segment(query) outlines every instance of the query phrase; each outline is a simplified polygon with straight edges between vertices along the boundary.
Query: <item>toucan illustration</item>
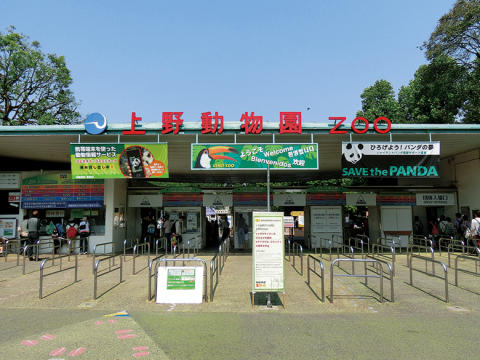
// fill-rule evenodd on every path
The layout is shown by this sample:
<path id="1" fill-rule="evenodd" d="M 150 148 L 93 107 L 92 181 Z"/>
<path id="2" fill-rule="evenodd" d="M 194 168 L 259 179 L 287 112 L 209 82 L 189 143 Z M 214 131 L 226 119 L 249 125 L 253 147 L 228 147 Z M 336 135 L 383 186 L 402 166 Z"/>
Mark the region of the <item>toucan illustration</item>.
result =
<path id="1" fill-rule="evenodd" d="M 234 153 L 238 154 L 238 151 L 234 148 L 226 146 L 212 146 L 214 147 L 206 148 L 201 150 L 198 155 L 195 163 L 194 168 L 199 168 L 210 169 L 212 160 L 221 159 L 226 159 L 236 161 L 236 160 L 230 157 L 223 155 L 216 155 L 219 153 Z"/>

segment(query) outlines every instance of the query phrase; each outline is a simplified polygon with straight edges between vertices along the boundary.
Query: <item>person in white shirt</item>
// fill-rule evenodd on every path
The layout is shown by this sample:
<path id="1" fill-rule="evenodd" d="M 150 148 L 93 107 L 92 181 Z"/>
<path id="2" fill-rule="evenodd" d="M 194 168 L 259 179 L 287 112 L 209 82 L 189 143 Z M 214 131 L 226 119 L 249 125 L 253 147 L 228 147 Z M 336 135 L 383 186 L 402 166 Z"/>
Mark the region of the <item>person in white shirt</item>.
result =
<path id="1" fill-rule="evenodd" d="M 474 211 L 473 218 L 471 222 L 471 229 L 470 227 L 473 243 L 474 241 L 474 246 L 479 247 L 480 247 L 480 211 L 476 210 L 478 211 Z"/>

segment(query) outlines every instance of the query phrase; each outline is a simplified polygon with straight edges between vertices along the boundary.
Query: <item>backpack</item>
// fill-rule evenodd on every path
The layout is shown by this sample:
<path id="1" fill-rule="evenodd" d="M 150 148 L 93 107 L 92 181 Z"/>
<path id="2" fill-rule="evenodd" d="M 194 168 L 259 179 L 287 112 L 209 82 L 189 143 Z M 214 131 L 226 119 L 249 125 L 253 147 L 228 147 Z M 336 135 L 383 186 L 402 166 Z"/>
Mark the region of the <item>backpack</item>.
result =
<path id="1" fill-rule="evenodd" d="M 76 228 L 73 224 L 70 224 L 70 226 L 68 230 L 67 229 L 67 234 L 66 234 L 68 239 L 75 239 L 78 233 L 78 232 Z"/>
<path id="2" fill-rule="evenodd" d="M 149 224 L 147 228 L 147 233 L 150 235 L 156 234 L 155 233 L 156 228 L 154 224 Z"/>
<path id="3" fill-rule="evenodd" d="M 62 223 L 58 223 L 55 225 L 57 230 L 60 237 L 64 237 L 65 235 L 65 230 Z"/>
<path id="4" fill-rule="evenodd" d="M 55 229 L 55 225 L 52 223 L 54 222 L 50 222 L 46 227 L 45 231 L 47 235 L 52 235 Z"/>
<path id="5" fill-rule="evenodd" d="M 79 232 L 82 233 L 89 233 L 89 230 L 88 225 L 86 221 L 81 221 L 79 225 Z"/>

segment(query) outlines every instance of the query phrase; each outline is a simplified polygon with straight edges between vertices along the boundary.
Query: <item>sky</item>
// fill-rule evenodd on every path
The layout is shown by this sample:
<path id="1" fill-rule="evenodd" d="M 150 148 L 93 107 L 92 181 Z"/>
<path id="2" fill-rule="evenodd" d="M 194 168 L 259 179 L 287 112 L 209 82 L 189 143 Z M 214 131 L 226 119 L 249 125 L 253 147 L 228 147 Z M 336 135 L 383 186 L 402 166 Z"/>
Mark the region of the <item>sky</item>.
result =
<path id="1" fill-rule="evenodd" d="M 50 0 L 38 1 L 0 0 L 0 30 L 3 34 L 10 24 L 18 31 L 40 42 L 43 52 L 64 55 L 74 81 L 71 88 L 80 104 L 79 109 L 83 119 L 89 113 L 100 112 L 106 115 L 109 123 L 129 123 L 133 111 L 145 122 L 161 122 L 162 112 L 183 112 L 184 121 L 200 122 L 201 112 L 217 111 L 229 122 L 240 122 L 241 114 L 247 111 L 263 116 L 264 122 L 279 122 L 280 111 L 302 111 L 302 122 L 327 123 L 329 116 L 346 116 L 350 122 L 361 107 L 361 92 L 381 78 L 391 82 L 396 92 L 410 81 L 419 66 L 427 62 L 419 46 L 428 39 L 441 16 L 452 8 L 455 0 L 334 0 L 270 1 L 144 0 L 132 1 Z"/>

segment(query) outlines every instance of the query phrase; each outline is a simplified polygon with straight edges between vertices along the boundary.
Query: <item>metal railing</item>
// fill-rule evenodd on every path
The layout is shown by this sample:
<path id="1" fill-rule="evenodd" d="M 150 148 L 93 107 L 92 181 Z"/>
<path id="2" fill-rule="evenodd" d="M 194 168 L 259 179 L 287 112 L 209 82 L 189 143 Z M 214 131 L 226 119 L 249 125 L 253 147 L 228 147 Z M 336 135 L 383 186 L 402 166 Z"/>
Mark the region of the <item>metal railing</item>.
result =
<path id="1" fill-rule="evenodd" d="M 68 261 L 70 261 L 69 258 L 70 258 L 70 254 L 60 256 L 56 258 L 60 261 L 59 266 L 59 270 L 48 274 L 44 274 L 44 269 L 45 265 L 48 261 L 52 260 L 52 267 L 54 266 L 53 263 L 53 259 L 47 258 L 42 261 L 40 265 L 40 271 L 39 294 L 39 298 L 42 299 L 43 297 L 43 279 L 48 276 L 60 273 L 69 270 L 74 269 L 74 282 L 75 284 L 78 280 L 78 256 L 77 254 L 73 255 L 75 256 L 75 263 L 73 266 L 65 268 L 62 269 L 62 259 L 66 257 L 68 257 Z"/>
<path id="2" fill-rule="evenodd" d="M 27 253 L 29 248 L 32 248 L 32 255 L 31 256 L 35 258 L 35 262 L 39 260 L 40 248 L 42 245 L 45 249 L 45 245 L 48 245 L 52 252 L 51 254 L 52 256 L 51 261 L 52 259 L 52 266 L 54 265 L 55 257 L 55 248 L 59 247 L 57 246 L 56 246 L 52 243 L 41 243 L 41 240 L 37 240 L 36 243 L 32 244 L 28 244 L 23 247 L 23 253 L 22 274 L 25 275 L 26 273 L 26 261 Z M 18 262 L 18 254 L 17 256 L 17 264 Z M 35 250 L 34 252 L 33 250 L 34 248 Z"/>
<path id="3" fill-rule="evenodd" d="M 191 257 L 190 255 L 192 252 L 193 257 L 197 256 L 199 251 L 198 247 L 194 246 L 196 247 L 191 248 L 191 244 L 190 240 L 186 240 L 188 241 L 183 241 L 181 245 L 179 250 L 182 255 L 182 258 L 186 258 L 185 257 L 189 258 Z"/>
<path id="4" fill-rule="evenodd" d="M 395 237 L 391 236 L 389 237 L 381 237 L 377 238 L 377 244 L 380 244 L 386 246 L 391 246 L 395 248 L 396 249 L 396 253 L 401 253 L 402 251 L 400 250 L 402 250 L 400 238 L 399 236 Z M 398 248 L 398 252 L 397 250 Z"/>
<path id="5" fill-rule="evenodd" d="M 347 257 L 347 258 L 354 259 L 355 257 L 355 255 L 353 247 L 343 244 L 341 246 L 337 248 L 337 259 L 340 259 L 340 254 Z M 352 264 L 352 274 L 355 274 L 355 266 L 353 261 Z M 337 262 L 337 266 L 340 267 L 340 262 Z M 341 248 L 341 253 L 340 251 Z"/>
<path id="6" fill-rule="evenodd" d="M 124 262 L 126 261 L 127 251 L 132 250 L 134 245 L 133 244 L 134 240 L 130 240 L 130 243 L 131 244 L 127 245 L 129 241 L 128 239 L 125 239 L 123 242 L 123 258 Z M 138 245 L 139 240 L 137 238 L 136 242 Z M 128 255 L 130 255 L 129 253 Z"/>
<path id="7" fill-rule="evenodd" d="M 411 254 L 409 260 L 410 281 L 410 285 L 413 286 L 413 269 L 412 262 L 413 258 L 424 260 L 427 262 L 432 262 L 432 267 L 434 271 L 434 264 L 436 263 L 441 265 L 444 271 L 445 285 L 445 296 L 447 304 L 449 302 L 448 287 L 448 272 L 447 267 L 444 263 L 434 259 L 419 255 Z M 433 272 L 432 276 L 435 276 L 435 273 Z M 427 271 L 425 272 L 428 276 L 429 275 Z M 427 269 L 427 264 L 426 267 Z"/>
<path id="8" fill-rule="evenodd" d="M 166 237 L 162 237 L 155 240 L 155 256 L 158 256 L 158 253 L 159 249 L 164 249 L 165 251 L 165 255 L 167 255 L 168 248 L 167 247 L 167 239 Z M 161 247 L 159 247 L 160 242 L 161 243 L 163 243 L 163 246 Z"/>
<path id="9" fill-rule="evenodd" d="M 392 270 L 394 277 L 395 275 L 396 254 L 394 246 L 390 246 L 378 244 L 372 244 L 371 248 L 371 252 L 369 256 L 372 258 L 381 257 L 391 260 Z M 388 252 L 389 250 L 390 254 L 389 256 Z M 384 251 L 387 250 L 387 253 Z M 379 251 L 382 250 L 382 252 Z M 374 251 L 377 250 L 376 252 Z"/>
<path id="10" fill-rule="evenodd" d="M 376 259 L 359 259 L 339 258 L 333 260 L 330 266 L 330 302 L 333 303 L 333 294 L 334 284 L 333 280 L 334 276 L 339 277 L 357 277 L 365 279 L 365 285 L 368 285 L 368 278 L 379 278 L 380 282 L 380 300 L 383 304 L 385 297 L 384 298 L 383 285 L 384 271 L 382 262 Z M 334 265 L 340 262 L 355 262 L 364 263 L 365 274 L 361 274 L 357 275 L 353 274 L 334 274 Z M 368 272 L 367 263 L 375 263 L 380 274 L 368 275 L 367 270 Z M 391 302 L 394 302 L 394 295 L 393 276 L 391 267 L 389 265 L 391 288 Z"/>
<path id="11" fill-rule="evenodd" d="M 427 247 L 429 246 L 433 248 L 433 240 L 428 238 L 425 236 L 414 235 L 409 237 L 408 244 L 417 245 L 421 245 Z"/>
<path id="12" fill-rule="evenodd" d="M 323 262 L 320 260 L 311 255 L 308 255 L 307 260 L 307 283 L 310 288 L 311 288 L 310 279 L 310 274 L 311 272 L 316 275 L 321 279 L 321 298 L 322 302 L 326 302 L 325 301 L 324 278 L 325 280 L 324 272 L 325 274 Z M 316 264 L 318 264 L 320 269 L 321 273 L 319 274 L 316 269 Z M 313 267 L 310 266 L 310 259 L 312 259 L 313 265 Z"/>
<path id="13" fill-rule="evenodd" d="M 407 266 L 409 266 L 410 262 L 410 258 L 414 251 L 413 249 L 416 248 L 418 253 L 423 253 L 421 252 L 428 253 L 428 251 L 431 255 L 431 259 L 434 260 L 435 258 L 435 253 L 433 247 L 413 244 L 409 244 L 407 248 Z M 435 268 L 433 263 L 432 265 L 432 270 L 434 276 L 435 274 Z M 427 263 L 426 262 L 426 267 L 427 267 Z M 427 268 L 426 269 L 427 272 Z"/>
<path id="14" fill-rule="evenodd" d="M 100 243 L 95 245 L 93 249 L 92 256 L 92 271 L 94 272 L 95 269 L 96 257 L 101 256 L 107 256 L 107 257 L 111 256 L 115 254 L 115 247 L 114 242 L 107 242 L 103 243 Z M 106 254 L 105 250 L 107 245 L 111 245 L 111 252 Z M 104 252 L 103 253 L 97 254 L 97 247 L 103 247 Z M 115 261 L 114 264 L 112 265 L 115 265 Z"/>
<path id="15" fill-rule="evenodd" d="M 152 278 L 154 278 L 155 290 L 157 286 L 157 278 L 155 269 L 157 268 L 157 264 L 158 260 L 162 258 L 165 255 L 159 255 L 149 261 L 148 268 L 148 300 L 149 302 L 152 298 L 152 289 L 151 291 Z"/>
<path id="16" fill-rule="evenodd" d="M 304 276 L 303 275 L 303 247 L 299 244 L 295 242 L 294 242 L 292 246 L 293 254 L 293 262 L 292 264 L 293 268 L 297 270 L 296 267 L 296 266 L 295 258 L 298 256 L 300 260 L 300 267 L 301 265 L 300 271 L 300 275 Z"/>
<path id="17" fill-rule="evenodd" d="M 451 253 L 455 253 L 456 251 L 454 250 L 459 250 L 459 252 L 461 247 L 461 253 L 462 255 L 466 255 L 471 252 L 473 256 L 475 254 L 480 256 L 480 248 L 468 245 L 465 245 L 463 241 L 459 240 L 455 240 L 461 242 L 460 246 L 459 243 L 455 243 L 455 242 L 448 245 L 447 251 L 448 259 L 448 267 L 451 268 Z"/>
<path id="18" fill-rule="evenodd" d="M 141 253 L 142 255 L 147 254 L 147 265 L 145 268 L 147 267 L 150 260 L 150 246 L 149 242 L 146 242 L 141 244 L 137 244 L 133 247 L 133 251 L 132 272 L 133 275 L 136 275 L 136 258 L 141 255 L 140 254 L 140 250 L 141 248 Z M 143 268 L 138 271 L 145 269 Z"/>
<path id="19" fill-rule="evenodd" d="M 157 279 L 158 269 L 160 267 L 160 263 L 165 263 L 166 267 L 168 262 L 172 262 L 175 263 L 183 261 L 192 262 L 198 262 L 202 263 L 204 269 L 204 273 L 203 275 L 204 281 L 203 298 L 207 303 L 208 301 L 207 288 L 207 266 L 205 260 L 198 258 L 179 259 L 171 258 L 164 258 L 162 259 L 158 259 L 156 260 L 155 271 L 155 279 Z M 157 287 L 155 283 L 155 291 L 154 295 L 156 298 L 157 294 Z"/>
<path id="20" fill-rule="evenodd" d="M 442 237 L 441 236 L 438 240 L 438 252 L 441 257 L 442 255 L 442 243 L 444 246 L 446 242 L 447 245 L 447 250 L 448 248 L 448 244 L 453 243 L 451 242 L 455 242 L 454 241 L 453 237 L 448 238 Z M 460 240 L 454 240 L 456 241 L 462 241 Z M 464 251 L 461 252 L 464 253 Z"/>
<path id="21" fill-rule="evenodd" d="M 220 265 L 219 267 L 220 258 L 219 253 L 216 253 L 210 261 L 210 301 L 212 302 L 214 297 L 214 293 L 218 284 L 219 279 Z M 214 281 L 214 276 L 215 278 L 215 284 Z"/>
<path id="22" fill-rule="evenodd" d="M 120 278 L 119 284 L 123 282 L 123 277 L 122 279 L 123 271 L 123 257 L 120 253 L 119 255 L 111 255 L 107 257 L 99 259 L 95 262 L 93 276 L 94 274 L 94 280 L 93 299 L 96 300 L 97 298 L 97 292 L 98 278 L 102 276 L 110 273 L 114 271 L 119 270 Z M 108 261 L 108 269 L 100 273 L 98 271 L 100 264 L 107 261 Z M 120 259 L 120 263 L 116 268 L 114 259 L 118 256 Z M 99 296 L 101 296 L 110 290 L 108 290 Z M 113 266 L 112 264 L 113 261 Z"/>
<path id="23" fill-rule="evenodd" d="M 20 254 L 23 247 L 21 243 L 26 241 L 26 239 L 5 239 L 4 241 L 3 250 L 3 254 L 5 262 L 7 262 L 7 258 L 10 253 L 14 254 L 15 252 L 17 255 L 17 261 L 16 266 L 19 266 L 19 262 Z M 13 251 L 12 248 L 16 248 Z"/>
<path id="24" fill-rule="evenodd" d="M 359 250 L 361 254 L 365 254 L 369 252 L 369 243 L 368 241 L 364 241 L 364 238 L 359 237 L 355 236 L 356 237 L 349 237 L 348 242 L 348 246 L 353 248 L 355 250 Z M 365 253 L 365 244 L 367 246 L 367 250 Z M 353 240 L 353 245 L 351 244 L 352 242 Z"/>
<path id="25" fill-rule="evenodd" d="M 478 262 L 480 262 L 480 255 L 479 253 L 479 257 L 475 257 L 466 255 L 458 255 L 455 259 L 455 286 L 459 287 L 458 286 L 458 271 L 464 272 L 464 273 L 472 275 L 478 276 Z M 458 260 L 459 258 L 467 260 L 470 260 L 475 262 L 475 273 L 472 272 L 468 270 L 458 268 Z"/>

